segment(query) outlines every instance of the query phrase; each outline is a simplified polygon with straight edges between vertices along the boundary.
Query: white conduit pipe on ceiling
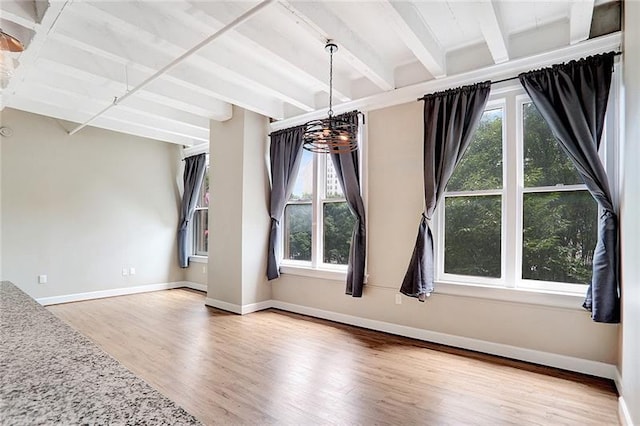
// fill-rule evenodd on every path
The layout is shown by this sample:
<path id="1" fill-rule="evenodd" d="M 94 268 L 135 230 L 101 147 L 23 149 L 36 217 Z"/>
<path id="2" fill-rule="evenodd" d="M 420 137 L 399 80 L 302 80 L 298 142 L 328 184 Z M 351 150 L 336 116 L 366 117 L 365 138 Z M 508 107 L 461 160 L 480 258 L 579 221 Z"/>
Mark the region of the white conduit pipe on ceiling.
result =
<path id="1" fill-rule="evenodd" d="M 276 0 L 265 0 L 260 3 L 243 14 L 186 52 L 159 70 L 134 88 L 127 92 L 121 97 L 116 97 L 112 103 L 86 121 L 70 131 L 68 135 L 73 135 L 88 125 L 107 111 L 146 86 L 155 80 L 211 42 L 227 32 L 233 29 Z"/>

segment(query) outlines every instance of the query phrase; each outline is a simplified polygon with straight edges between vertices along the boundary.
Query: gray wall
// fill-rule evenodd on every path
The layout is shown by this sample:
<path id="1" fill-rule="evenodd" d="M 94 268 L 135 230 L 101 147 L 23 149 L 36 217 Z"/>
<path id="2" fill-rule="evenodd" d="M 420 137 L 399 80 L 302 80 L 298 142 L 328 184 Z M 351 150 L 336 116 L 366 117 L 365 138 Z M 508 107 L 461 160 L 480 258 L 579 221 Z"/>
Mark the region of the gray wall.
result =
<path id="1" fill-rule="evenodd" d="M 638 165 L 640 161 L 640 25 L 640 1 L 625 1 L 624 46 L 624 88 L 626 100 L 625 129 L 625 142 L 623 148 L 624 168 L 621 204 L 622 297 L 623 295 L 622 359 L 621 363 L 622 387 L 621 393 L 631 416 L 632 424 L 640 424 L 640 245 L 640 169 Z"/>
<path id="2" fill-rule="evenodd" d="M 47 297 L 148 284 L 182 281 L 184 274 L 176 262 L 176 237 L 178 194 L 175 178 L 180 157 L 179 146 L 94 128 L 86 128 L 71 138 L 56 120 L 6 108 L 2 114 L 2 124 L 14 129 L 14 136 L 1 140 L 2 258 L 2 278 L 13 282 L 34 297 Z M 122 277 L 122 267 L 136 267 L 136 275 Z M 48 274 L 48 284 L 37 283 L 37 274 Z"/>
<path id="3" fill-rule="evenodd" d="M 200 284 L 207 285 L 208 281 L 207 274 L 208 264 L 204 263 L 190 262 L 189 267 L 184 270 L 184 280 L 190 282 Z"/>
<path id="4" fill-rule="evenodd" d="M 418 101 L 370 112 L 368 118 L 368 209 L 369 243 L 368 266 L 369 279 L 363 299 L 354 299 L 344 295 L 344 283 L 285 275 L 273 283 L 273 299 L 319 309 L 454 335 L 612 364 L 617 364 L 618 326 L 593 323 L 587 312 L 577 305 L 571 309 L 442 294 L 435 294 L 425 303 L 404 297 L 402 305 L 396 305 L 394 299 L 404 275 L 413 247 L 422 208 L 422 105 Z"/>

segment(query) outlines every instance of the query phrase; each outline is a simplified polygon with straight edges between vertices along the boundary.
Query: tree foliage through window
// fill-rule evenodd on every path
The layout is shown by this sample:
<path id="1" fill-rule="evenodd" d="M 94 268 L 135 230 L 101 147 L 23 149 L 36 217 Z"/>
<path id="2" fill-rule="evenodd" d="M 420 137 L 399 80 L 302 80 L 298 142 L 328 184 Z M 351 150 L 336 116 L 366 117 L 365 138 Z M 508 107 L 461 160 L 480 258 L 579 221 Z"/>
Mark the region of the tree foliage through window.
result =
<path id="1" fill-rule="evenodd" d="M 536 108 L 529 102 L 523 105 L 523 157 L 524 185 L 522 205 L 522 279 L 586 284 L 590 282 L 593 252 L 597 238 L 597 205 L 587 190 L 563 187 L 582 184 L 580 176 Z M 445 198 L 445 273 L 487 277 L 500 277 L 502 205 L 501 195 L 476 195 L 465 193 Z M 472 143 L 450 180 L 447 188 L 448 192 L 501 190 L 503 186 L 502 122 L 500 110 L 492 110 L 485 113 Z"/>

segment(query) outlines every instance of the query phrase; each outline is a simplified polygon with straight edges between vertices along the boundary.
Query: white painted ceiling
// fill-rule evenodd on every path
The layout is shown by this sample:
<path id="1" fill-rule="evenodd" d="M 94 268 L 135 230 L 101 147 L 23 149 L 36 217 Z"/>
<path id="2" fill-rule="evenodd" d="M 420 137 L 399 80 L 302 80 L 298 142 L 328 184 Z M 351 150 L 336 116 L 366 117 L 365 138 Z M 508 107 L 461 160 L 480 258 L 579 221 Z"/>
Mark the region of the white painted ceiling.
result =
<path id="1" fill-rule="evenodd" d="M 346 102 L 443 77 L 450 76 L 581 42 L 593 35 L 594 9 L 613 2 L 602 0 L 507 1 L 503 0 L 360 1 L 309 1 L 281 0 L 272 2 L 243 23 L 218 38 L 138 92 L 120 102 L 90 124 L 99 127 L 185 145 L 208 142 L 209 121 L 230 119 L 232 103 L 278 120 L 325 108 L 328 102 L 328 55 L 323 48 L 327 39 L 333 39 L 340 47 L 334 58 L 334 103 Z M 78 123 L 85 122 L 153 74 L 260 2 L 256 1 L 148 0 L 144 1 L 68 0 L 1 0 L 0 5 L 1 29 L 25 42 L 26 51 L 14 54 L 3 52 L 3 67 L 10 60 L 15 67 L 12 77 L 3 78 L 0 105 Z"/>

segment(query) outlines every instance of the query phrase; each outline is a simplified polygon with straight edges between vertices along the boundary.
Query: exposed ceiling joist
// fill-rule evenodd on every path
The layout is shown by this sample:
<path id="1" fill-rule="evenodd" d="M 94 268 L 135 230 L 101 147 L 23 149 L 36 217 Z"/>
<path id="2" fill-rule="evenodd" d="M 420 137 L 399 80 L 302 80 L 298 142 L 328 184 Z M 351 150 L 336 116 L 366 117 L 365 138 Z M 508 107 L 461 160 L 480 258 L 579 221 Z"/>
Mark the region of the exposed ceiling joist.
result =
<path id="1" fill-rule="evenodd" d="M 166 1 L 144 0 L 111 1 L 97 0 L 0 0 L 1 27 L 24 43 L 26 51 L 12 53 L 1 78 L 0 108 L 6 106 L 82 123 L 79 128 L 94 122 L 87 115 L 98 109 L 95 126 L 187 145 L 205 140 L 210 119 L 225 121 L 232 116 L 232 104 L 276 119 L 326 116 L 326 94 L 329 90 L 329 57 L 322 48 L 327 39 L 334 39 L 341 49 L 334 58 L 333 77 L 334 112 L 357 108 L 379 108 L 389 98 L 411 101 L 416 95 L 413 90 L 439 90 L 479 78 L 486 71 L 501 73 L 525 57 L 532 60 L 526 63 L 539 66 L 540 54 L 564 47 L 579 48 L 619 30 L 620 2 L 610 1 L 611 13 L 603 14 L 598 5 L 611 0 L 569 0 L 510 2 L 501 0 L 439 1 L 410 0 L 340 1 L 292 0 L 176 0 Z M 254 16 L 249 11 L 258 7 L 262 11 Z"/>
<path id="2" fill-rule="evenodd" d="M 493 58 L 495 64 L 506 62 L 509 60 L 508 39 L 508 35 L 504 28 L 504 26 L 499 11 L 499 3 L 495 0 L 481 0 L 476 3 L 476 7 L 477 17 L 480 23 L 482 33 Z"/>
<path id="3" fill-rule="evenodd" d="M 570 25 L 570 44 L 574 44 L 588 39 L 589 37 L 594 8 L 595 0 L 580 0 L 571 4 L 569 23 Z"/>
<path id="4" fill-rule="evenodd" d="M 68 1 L 63 2 L 51 2 L 48 8 L 43 12 L 39 23 L 34 28 L 35 33 L 30 42 L 28 48 L 20 54 L 20 65 L 6 87 L 2 91 L 2 96 L 0 96 L 0 111 L 6 106 L 15 92 L 23 81 L 38 57 L 42 48 L 47 40 L 49 33 L 53 30 L 57 23 L 60 16 L 67 5 Z M 33 8 L 34 17 L 37 12 Z"/>
<path id="5" fill-rule="evenodd" d="M 279 3 L 287 9 L 309 28 L 309 30 L 318 34 L 319 41 L 325 42 L 328 38 L 333 40 L 341 47 L 341 53 L 352 66 L 382 90 L 391 90 L 395 89 L 393 66 L 385 62 L 374 49 L 349 28 L 348 24 L 344 22 L 327 8 L 323 3 L 302 1 L 296 2 L 288 2 L 283 0 Z"/>
<path id="6" fill-rule="evenodd" d="M 242 47 L 251 51 L 252 55 L 273 63 L 282 70 L 283 74 L 300 78 L 311 82 L 325 92 L 329 92 L 327 69 L 327 64 L 307 55 L 305 51 L 292 48 L 291 40 L 279 32 L 267 32 L 258 26 L 244 25 L 236 28 L 233 33 L 228 35 L 227 42 L 233 46 Z M 174 11 L 172 15 L 175 19 L 185 21 L 189 25 L 199 27 L 203 29 L 223 25 L 217 17 L 225 17 L 229 15 L 228 6 L 221 2 L 198 2 L 193 5 L 198 10 L 206 13 L 196 13 L 192 10 L 182 13 Z M 345 79 L 334 79 L 334 96 L 341 101 L 348 101 L 352 99 L 350 84 Z M 156 7 L 168 7 L 164 3 L 158 3 Z"/>
<path id="7" fill-rule="evenodd" d="M 122 64 L 123 70 L 125 64 L 129 64 L 130 77 L 137 71 L 138 75 L 147 74 L 145 78 L 151 75 L 169 63 L 175 58 L 165 52 L 154 49 L 149 49 L 140 44 L 122 42 L 106 27 L 96 29 L 89 23 L 74 21 L 74 25 L 69 25 L 53 34 L 52 38 L 67 45 Z M 174 84 L 223 102 L 228 102 L 273 118 L 282 118 L 282 103 L 274 100 L 231 82 L 225 81 L 186 63 L 182 63 L 172 70 L 161 76 L 159 80 L 164 81 L 169 81 Z M 130 78 L 131 87 L 138 84 L 145 79 L 135 81 Z"/>
<path id="8" fill-rule="evenodd" d="M 130 83 L 127 87 L 125 77 L 126 68 L 83 51 L 62 47 L 54 50 L 50 47 L 46 55 L 38 61 L 38 65 L 57 73 L 68 73 L 78 79 L 108 87 L 112 92 L 111 97 L 104 100 L 111 101 L 116 97 L 124 93 L 138 81 L 143 81 L 147 74 L 143 74 L 134 69 L 127 71 Z M 179 109 L 200 116 L 221 121 L 228 120 L 232 114 L 231 105 L 174 84 L 166 83 L 151 86 L 140 92 L 138 96 L 157 103 Z"/>
<path id="9" fill-rule="evenodd" d="M 42 99 L 50 97 L 67 104 L 67 98 L 76 99 L 84 102 L 87 106 L 92 105 L 96 109 L 104 106 L 104 102 L 98 104 L 98 100 L 109 99 L 111 91 L 109 88 L 98 87 L 77 79 L 70 75 L 62 75 L 49 69 L 45 72 L 41 70 L 30 77 L 34 87 L 38 87 Z M 206 138 L 209 130 L 209 119 L 191 114 L 138 97 L 132 97 L 131 101 L 119 105 L 118 110 L 127 111 L 132 117 L 139 116 L 147 117 L 154 121 L 158 126 L 167 126 L 180 131 L 186 135 L 192 135 L 193 137 Z"/>
<path id="10" fill-rule="evenodd" d="M 128 122 L 123 122 L 113 118 L 103 116 L 96 119 L 92 124 L 92 126 L 124 133 L 177 144 L 189 146 L 194 144 L 194 139 L 169 133 L 163 130 L 156 128 L 151 128 L 137 124 Z M 12 101 L 12 107 L 22 110 L 63 120 L 77 122 L 82 122 L 91 117 L 91 114 L 84 111 L 62 107 L 58 104 L 53 104 L 43 101 L 39 98 L 29 98 L 22 96 L 15 96 Z"/>
<path id="11" fill-rule="evenodd" d="M 10 21 L 29 29 L 35 29 L 40 21 L 40 17 L 37 15 L 34 3 L 27 1 L 16 2 L 8 1 L 2 1 L 0 4 L 0 17 L 4 20 Z"/>
<path id="12" fill-rule="evenodd" d="M 443 50 L 433 36 L 413 4 L 406 2 L 397 2 L 390 0 L 385 0 L 379 3 L 384 11 L 385 15 L 390 18 L 390 23 L 398 35 L 432 76 L 439 78 L 446 75 L 446 58 Z"/>
<path id="13" fill-rule="evenodd" d="M 171 18 L 161 13 L 155 8 L 146 8 L 144 20 L 139 18 L 141 11 L 135 3 L 101 3 L 95 4 L 81 3 L 74 6 L 73 12 L 85 19 L 107 24 L 121 35 L 146 44 L 148 49 L 161 49 L 174 57 L 178 57 L 193 46 L 192 40 L 202 38 L 198 32 L 189 27 L 174 22 L 160 28 L 156 23 Z M 200 70 L 265 95 L 274 97 L 291 104 L 304 111 L 311 111 L 315 109 L 314 97 L 302 88 L 288 83 L 282 78 L 262 67 L 256 66 L 250 59 L 233 53 L 220 42 L 206 47 L 197 54 L 190 57 L 186 62 Z"/>
<path id="14" fill-rule="evenodd" d="M 167 135 L 173 135 L 179 138 L 187 138 L 201 142 L 208 141 L 209 133 L 208 128 L 195 129 L 180 122 L 173 121 L 124 105 L 118 105 L 117 109 L 113 108 L 103 117 L 129 125 L 134 125 L 141 129 L 145 128 L 154 130 L 162 128 Z M 91 97 L 81 95 L 61 89 L 42 84 L 33 84 L 21 92 L 21 96 L 30 99 L 37 99 L 43 102 L 61 102 L 69 110 L 79 110 L 88 113 L 94 113 L 105 107 L 105 102 Z M 73 120 L 73 116 L 66 119 Z"/>

